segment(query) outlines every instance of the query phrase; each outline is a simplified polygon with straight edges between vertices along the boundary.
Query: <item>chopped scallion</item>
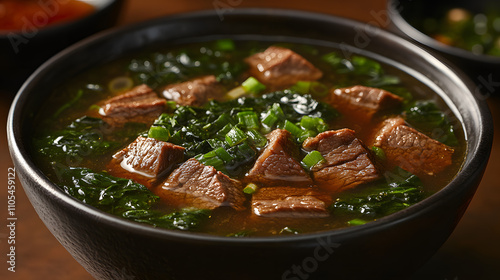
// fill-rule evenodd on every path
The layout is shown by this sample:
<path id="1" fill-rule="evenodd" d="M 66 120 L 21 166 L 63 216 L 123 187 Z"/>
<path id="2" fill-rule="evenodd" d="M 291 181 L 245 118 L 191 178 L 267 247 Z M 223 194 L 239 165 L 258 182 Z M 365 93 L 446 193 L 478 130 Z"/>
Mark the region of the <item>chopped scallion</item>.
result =
<path id="1" fill-rule="evenodd" d="M 302 130 L 301 134 L 297 137 L 299 142 L 301 142 L 301 143 L 307 139 L 307 138 L 312 137 L 314 137 L 318 134 L 314 131 L 310 130 Z"/>
<path id="2" fill-rule="evenodd" d="M 247 132 L 247 134 L 251 139 L 256 147 L 264 147 L 267 143 L 267 138 L 262 135 L 261 133 L 254 129 L 249 129 Z"/>
<path id="3" fill-rule="evenodd" d="M 386 156 L 384 150 L 381 148 L 376 146 L 372 146 L 371 150 L 372 150 L 376 157 L 383 161 L 387 160 L 386 159 Z"/>
<path id="4" fill-rule="evenodd" d="M 246 159 L 253 158 L 256 154 L 255 150 L 249 146 L 246 142 L 243 143 L 237 146 L 238 148 L 239 153 L 245 157 Z"/>
<path id="5" fill-rule="evenodd" d="M 248 129 L 255 129 L 259 128 L 259 121 L 258 117 L 256 113 L 252 111 L 245 111 L 237 113 L 237 115 L 238 119 L 240 124 L 241 124 Z"/>
<path id="6" fill-rule="evenodd" d="M 249 194 L 253 194 L 257 191 L 258 187 L 257 185 L 253 183 L 248 183 L 250 184 L 247 184 L 245 188 L 243 190 L 244 193 Z"/>
<path id="7" fill-rule="evenodd" d="M 290 132 L 293 136 L 297 138 L 301 136 L 302 132 L 302 130 L 297 126 L 291 122 L 287 120 L 285 120 L 283 127 L 286 130 Z"/>
<path id="8" fill-rule="evenodd" d="M 174 101 L 167 101 L 166 104 L 166 106 L 168 109 L 173 111 L 174 110 L 177 108 L 177 103 Z"/>
<path id="9" fill-rule="evenodd" d="M 161 126 L 153 126 L 149 129 L 148 133 L 148 137 L 153 138 L 160 141 L 167 141 L 169 140 L 171 135 L 169 130 L 165 127 Z"/>
<path id="10" fill-rule="evenodd" d="M 272 127 L 276 124 L 279 119 L 278 118 L 272 111 L 268 111 L 268 112 L 264 117 L 262 120 L 262 123 L 271 128 Z"/>
<path id="11" fill-rule="evenodd" d="M 228 113 L 224 113 L 218 117 L 215 121 L 204 126 L 203 129 L 213 132 L 221 129 L 228 124 L 230 124 L 234 125 L 236 123 L 235 122 Z"/>
<path id="12" fill-rule="evenodd" d="M 207 159 L 212 158 L 217 156 L 217 153 L 216 155 L 215 150 L 211 151 L 205 154 L 203 154 L 202 158 L 205 159 Z"/>
<path id="13" fill-rule="evenodd" d="M 279 103 L 274 103 L 271 107 L 267 112 L 263 114 L 262 123 L 263 123 L 270 128 L 274 126 L 278 121 L 286 119 L 283 111 Z"/>
<path id="14" fill-rule="evenodd" d="M 291 89 L 298 92 L 298 93 L 305 94 L 309 93 L 309 91 L 311 83 L 310 81 L 298 81 L 296 84 L 291 87 Z"/>
<path id="15" fill-rule="evenodd" d="M 360 219 L 353 219 L 346 222 L 351 226 L 362 225 L 367 223 L 369 221 L 367 221 Z"/>
<path id="16" fill-rule="evenodd" d="M 324 132 L 324 131 L 328 130 L 328 126 L 324 121 L 323 119 L 315 117 L 303 116 L 300 122 L 300 126 L 304 128 L 305 129 L 314 131 L 318 133 Z"/>
<path id="17" fill-rule="evenodd" d="M 241 86 L 239 86 L 233 89 L 228 92 L 227 92 L 226 96 L 230 99 L 235 99 L 240 97 L 246 94 L 248 92 Z"/>
<path id="18" fill-rule="evenodd" d="M 232 124 L 228 124 L 226 125 L 216 134 L 218 138 L 225 139 L 226 136 L 233 127 L 233 125 Z"/>
<path id="19" fill-rule="evenodd" d="M 225 139 L 226 141 L 231 147 L 241 143 L 247 139 L 248 138 L 246 134 L 239 128 L 236 126 L 235 126 L 226 134 Z"/>
<path id="20" fill-rule="evenodd" d="M 225 170 L 225 165 L 223 161 L 223 160 L 216 156 L 208 158 L 203 158 L 200 162 L 205 165 L 209 166 L 213 166 L 216 170 L 222 171 L 220 170 Z"/>
<path id="21" fill-rule="evenodd" d="M 225 162 L 229 162 L 234 159 L 233 158 L 223 147 L 220 147 L 214 150 L 214 151 L 217 156 Z"/>
<path id="22" fill-rule="evenodd" d="M 328 87 L 322 83 L 315 81 L 298 81 L 297 83 L 290 88 L 291 89 L 299 93 L 304 94 L 309 94 L 316 97 L 324 97 L 329 91 Z"/>
<path id="23" fill-rule="evenodd" d="M 235 45 L 233 40 L 229 39 L 221 39 L 216 41 L 216 48 L 221 51 L 231 51 L 235 50 Z"/>
<path id="24" fill-rule="evenodd" d="M 254 94 L 258 93 L 262 91 L 267 87 L 264 85 L 255 78 L 254 77 L 250 77 L 244 81 L 241 86 L 243 87 L 246 92 L 250 93 L 254 93 Z"/>
<path id="25" fill-rule="evenodd" d="M 318 164 L 326 162 L 326 161 L 319 151 L 315 150 L 314 150 L 310 152 L 303 158 L 302 163 L 302 165 L 307 169 L 309 170 Z"/>
<path id="26" fill-rule="evenodd" d="M 214 139 L 208 139 L 207 141 L 209 144 L 211 148 L 216 149 L 220 147 L 224 147 L 224 141 L 221 140 L 216 138 L 212 138 Z"/>

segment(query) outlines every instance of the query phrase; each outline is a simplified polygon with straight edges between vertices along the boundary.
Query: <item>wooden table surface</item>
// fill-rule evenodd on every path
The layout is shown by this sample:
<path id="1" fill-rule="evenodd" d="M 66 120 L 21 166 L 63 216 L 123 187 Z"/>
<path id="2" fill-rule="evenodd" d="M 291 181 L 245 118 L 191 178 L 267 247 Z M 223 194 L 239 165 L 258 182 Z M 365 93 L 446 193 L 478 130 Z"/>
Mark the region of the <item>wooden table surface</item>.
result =
<path id="1" fill-rule="evenodd" d="M 500 191 L 499 180 L 496 173 L 500 170 L 500 97 L 490 97 L 488 101 L 494 118 L 496 134 L 491 158 L 483 180 L 469 208 L 450 238 L 428 263 L 414 275 L 409 275 L 409 279 L 445 279 L 452 280 L 475 279 L 500 279 Z M 0 145 L 0 217 L 1 221 L 0 232 L 0 279 L 50 279 L 54 280 L 63 279 L 93 279 L 69 254 L 55 239 L 40 220 L 27 199 L 18 183 L 16 203 L 18 221 L 16 231 L 16 273 L 8 272 L 6 263 L 8 251 L 6 219 L 7 211 L 7 180 L 8 168 L 13 166 L 8 151 L 5 130 L 1 130 Z M 376 22 L 384 28 L 385 0 L 329 0 L 288 1 L 212 0 L 206 1 L 200 0 L 178 1 L 164 0 L 128 0 L 118 25 L 125 25 L 160 16 L 195 10 L 238 7 L 271 7 L 296 9 L 333 14 L 367 22 Z M 0 120 L 5 124 L 12 96 L 2 94 L 0 101 Z"/>

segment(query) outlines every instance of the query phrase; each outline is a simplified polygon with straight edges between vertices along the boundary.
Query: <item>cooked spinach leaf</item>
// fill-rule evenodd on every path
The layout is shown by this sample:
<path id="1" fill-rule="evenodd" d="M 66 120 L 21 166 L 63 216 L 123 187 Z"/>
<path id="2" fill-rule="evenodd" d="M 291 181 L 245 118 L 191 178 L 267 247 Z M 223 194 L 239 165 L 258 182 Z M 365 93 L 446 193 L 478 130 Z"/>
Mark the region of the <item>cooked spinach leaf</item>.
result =
<path id="1" fill-rule="evenodd" d="M 264 135 L 274 129 L 279 128 L 285 129 L 291 132 L 300 143 L 310 136 L 314 136 L 328 128 L 327 122 L 338 116 L 338 112 L 328 105 L 317 101 L 309 95 L 303 95 L 288 90 L 265 94 L 260 97 L 244 97 L 224 102 L 212 101 L 203 107 L 180 106 L 171 114 L 164 113 L 156 120 L 150 129 L 148 135 L 158 140 L 167 141 L 185 148 L 185 154 L 187 158 L 195 157 L 204 164 L 214 166 L 217 170 L 227 173 L 232 176 L 237 176 L 245 172 L 256 157 L 260 149 L 264 147 L 267 141 Z"/>
<path id="2" fill-rule="evenodd" d="M 406 108 L 404 112 L 407 122 L 419 130 L 437 140 L 449 146 L 458 146 L 458 140 L 455 134 L 453 126 L 447 117 L 445 113 L 441 111 L 433 101 L 425 100 L 427 101 L 416 101 L 409 104 Z"/>
<path id="3" fill-rule="evenodd" d="M 38 152 L 45 156 L 44 160 L 51 162 L 57 161 L 60 162 L 72 162 L 76 164 L 86 158 L 87 160 L 114 152 L 118 148 L 122 145 L 119 140 L 126 142 L 135 137 L 141 132 L 147 129 L 146 125 L 142 124 L 130 123 L 119 129 L 113 129 L 105 123 L 102 119 L 85 116 L 74 121 L 65 128 L 57 131 L 46 131 L 40 136 L 36 136 L 34 142 L 34 146 Z"/>
<path id="4" fill-rule="evenodd" d="M 322 56 L 322 60 L 334 68 L 334 71 L 339 74 L 344 74 L 344 77 L 339 82 L 339 86 L 343 87 L 344 86 L 352 85 L 354 81 L 363 85 L 373 87 L 380 87 L 399 84 L 400 80 L 397 76 L 386 74 L 381 65 L 381 64 L 369 58 L 361 56 L 354 55 L 348 59 L 335 52 L 331 52 Z"/>
<path id="5" fill-rule="evenodd" d="M 105 173 L 98 173 L 86 168 L 70 168 L 62 173 L 61 181 L 62 187 L 65 192 L 83 202 L 93 206 L 99 209 L 113 214 L 120 215 L 129 210 L 148 210 L 159 198 L 144 186 L 127 179 L 115 177 L 109 175 Z"/>
<path id="6" fill-rule="evenodd" d="M 62 173 L 61 187 L 66 193 L 87 204 L 91 205 L 103 211 L 137 222 L 149 224 L 153 226 L 171 229 L 188 230 L 194 230 L 210 215 L 210 211 L 201 209 L 185 209 L 175 212 L 167 214 L 153 209 L 160 198 L 143 185 L 136 183 L 131 180 L 111 176 L 103 172 L 97 173 L 85 168 L 71 168 Z"/>
<path id="7" fill-rule="evenodd" d="M 331 209 L 333 213 L 343 212 L 353 215 L 353 218 L 359 218 L 363 220 L 370 219 L 374 219 L 391 214 L 408 207 L 421 200 L 425 197 L 420 179 L 416 176 L 399 168 L 386 174 L 386 182 L 382 183 L 374 188 L 367 188 L 361 192 L 349 193 L 344 193 L 332 204 Z"/>

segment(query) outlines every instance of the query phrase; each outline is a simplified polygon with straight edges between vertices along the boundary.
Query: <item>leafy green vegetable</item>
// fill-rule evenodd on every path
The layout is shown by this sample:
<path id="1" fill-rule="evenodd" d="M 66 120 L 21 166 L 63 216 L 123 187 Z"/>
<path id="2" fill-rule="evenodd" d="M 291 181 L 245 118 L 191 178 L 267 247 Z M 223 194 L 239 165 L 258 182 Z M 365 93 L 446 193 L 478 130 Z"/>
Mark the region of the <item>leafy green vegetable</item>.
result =
<path id="1" fill-rule="evenodd" d="M 235 44 L 233 40 L 229 39 L 221 39 L 216 41 L 215 40 L 216 49 L 222 51 L 231 51 L 235 50 Z"/>
<path id="2" fill-rule="evenodd" d="M 310 94 L 315 97 L 317 98 L 321 98 L 327 95 L 329 91 L 329 88 L 325 85 L 319 82 L 315 81 L 299 81 L 294 85 L 290 88 L 290 89 L 300 93 L 303 94 Z"/>
<path id="3" fill-rule="evenodd" d="M 103 211 L 137 222 L 149 224 L 153 226 L 171 229 L 188 230 L 194 230 L 205 220 L 210 216 L 210 211 L 201 209 L 185 209 L 168 214 L 155 210 L 154 207 L 159 198 L 143 185 L 133 182 L 132 180 L 114 177 L 102 172 L 97 173 L 85 168 L 72 168 L 65 171 L 62 175 L 61 187 L 68 194 L 83 202 L 93 206 Z"/>
<path id="4" fill-rule="evenodd" d="M 255 78 L 254 77 L 250 77 L 244 81 L 241 86 L 244 88 L 245 92 L 254 93 L 254 94 L 258 93 L 262 91 L 267 87 L 264 85 Z"/>
<path id="5" fill-rule="evenodd" d="M 381 148 L 376 146 L 372 146 L 371 149 L 374 154 L 379 160 L 384 161 L 387 159 L 384 150 Z"/>
<path id="6" fill-rule="evenodd" d="M 208 45 L 204 47 L 196 49 L 179 49 L 164 53 L 153 53 L 137 59 L 133 59 L 128 66 L 128 70 L 131 71 L 135 84 L 146 84 L 153 88 L 177 82 L 185 81 L 192 78 L 212 73 L 219 81 L 228 86 L 232 85 L 231 81 L 236 80 L 247 68 L 244 58 L 248 55 L 246 52 L 236 52 L 235 42 L 231 40 L 218 40 L 213 43 L 212 46 Z M 229 53 L 233 59 L 228 60 Z"/>
<path id="7" fill-rule="evenodd" d="M 266 145 L 267 139 L 262 135 L 278 127 L 290 130 L 300 142 L 327 129 L 326 121 L 337 117 L 338 113 L 328 105 L 317 101 L 308 95 L 301 95 L 289 90 L 265 94 L 260 97 L 243 97 L 224 102 L 212 101 L 202 107 L 179 106 L 172 114 L 162 114 L 154 123 L 149 131 L 148 135 L 159 140 L 167 141 L 185 148 L 185 154 L 187 158 L 195 157 L 204 164 L 213 166 L 218 170 L 233 176 L 243 174 L 256 157 L 258 151 Z M 302 120 L 309 129 L 299 126 Z M 227 154 L 219 154 L 224 150 Z M 218 155 L 215 151 L 219 151 Z"/>
<path id="8" fill-rule="evenodd" d="M 386 176 L 387 181 L 374 188 L 367 188 L 363 191 L 358 193 L 342 193 L 341 195 L 332 206 L 331 209 L 334 213 L 340 212 L 352 214 L 355 217 L 361 219 L 374 219 L 391 214 L 408 207 L 424 198 L 424 194 L 421 181 L 418 177 L 404 170 L 398 168 Z"/>
<path id="9" fill-rule="evenodd" d="M 134 182 L 132 180 L 114 177 L 104 173 L 96 173 L 89 169 L 85 168 L 71 168 L 63 172 L 61 183 L 64 191 L 75 198 L 106 212 L 121 216 L 125 212 L 131 210 L 149 210 L 158 197 L 142 185 Z"/>
<path id="10" fill-rule="evenodd" d="M 247 139 L 248 137 L 245 132 L 244 132 L 239 128 L 236 126 L 234 126 L 226 135 L 225 137 L 226 141 L 231 147 L 241 143 Z"/>
<path id="11" fill-rule="evenodd" d="M 406 121 L 419 130 L 437 140 L 449 146 L 458 146 L 458 140 L 454 132 L 454 128 L 448 119 L 445 113 L 442 112 L 433 101 L 417 101 L 409 104 L 405 110 Z"/>
<path id="12" fill-rule="evenodd" d="M 211 211 L 206 209 L 183 209 L 166 215 L 158 211 L 153 211 L 133 210 L 125 212 L 123 216 L 128 219 L 133 220 L 137 222 L 150 224 L 155 227 L 192 231 L 196 229 L 206 220 L 210 217 Z"/>
<path id="13" fill-rule="evenodd" d="M 249 194 L 253 194 L 257 191 L 258 187 L 257 185 L 253 183 L 248 183 L 250 184 L 247 184 L 243 190 L 244 193 Z"/>
<path id="14" fill-rule="evenodd" d="M 314 150 L 310 152 L 302 159 L 301 163 L 303 167 L 307 170 L 311 170 L 310 169 L 318 164 L 320 164 L 326 162 L 325 158 L 323 157 L 319 151 L 315 150 Z"/>
<path id="15" fill-rule="evenodd" d="M 368 221 L 360 219 L 352 219 L 347 222 L 350 226 L 361 225 L 366 224 Z"/>
<path id="16" fill-rule="evenodd" d="M 345 86 L 355 84 L 356 82 L 371 87 L 380 87 L 399 84 L 400 80 L 398 77 L 391 75 L 385 73 L 381 65 L 376 61 L 366 57 L 354 55 L 349 59 L 343 57 L 339 54 L 335 52 L 331 52 L 322 56 L 322 60 L 334 68 L 335 71 L 340 74 L 346 74 L 345 80 L 339 82 L 341 86 Z"/>
<path id="17" fill-rule="evenodd" d="M 254 231 L 250 230 L 243 230 L 235 233 L 232 233 L 225 236 L 229 237 L 246 237 L 250 236 L 255 233 Z"/>

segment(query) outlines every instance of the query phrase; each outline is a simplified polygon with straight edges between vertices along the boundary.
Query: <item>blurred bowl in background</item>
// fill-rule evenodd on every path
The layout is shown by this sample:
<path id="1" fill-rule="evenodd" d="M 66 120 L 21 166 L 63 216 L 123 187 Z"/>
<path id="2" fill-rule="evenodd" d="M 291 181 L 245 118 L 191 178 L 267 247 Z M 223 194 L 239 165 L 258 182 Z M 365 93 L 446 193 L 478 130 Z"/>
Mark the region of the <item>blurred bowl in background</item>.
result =
<path id="1" fill-rule="evenodd" d="M 237 9 L 221 18 L 218 10 L 213 10 L 167 17 L 95 35 L 74 45 L 50 59 L 31 76 L 18 93 L 10 111 L 7 127 L 9 147 L 19 180 L 37 213 L 57 239 L 95 279 L 313 279 L 404 279 L 428 260 L 448 237 L 462 216 L 473 196 L 486 166 L 493 137 L 493 126 L 486 102 L 474 98 L 471 92 L 474 87 L 466 76 L 447 67 L 419 47 L 387 32 L 345 18 L 295 11 L 264 9 Z M 387 63 L 413 74 L 438 92 L 461 121 L 467 141 L 467 155 L 462 169 L 446 187 L 430 197 L 411 207 L 368 224 L 336 230 L 300 235 L 239 238 L 174 231 L 131 222 L 101 211 L 69 196 L 43 174 L 33 159 L 32 143 L 36 113 L 40 111 L 40 106 L 61 83 L 92 67 L 99 67 L 105 63 L 156 45 L 171 46 L 183 42 L 197 42 L 217 38 L 250 38 L 256 40 L 278 40 L 335 46 L 349 53 L 381 58 Z M 359 30 L 364 30 L 369 43 L 363 46 L 359 41 Z"/>
<path id="2" fill-rule="evenodd" d="M 406 0 L 388 0 L 388 13 L 391 21 L 390 30 L 407 39 L 413 40 L 432 52 L 436 53 L 457 66 L 466 73 L 477 85 L 476 94 L 485 97 L 500 93 L 500 2 L 496 0 L 445 0 L 441 1 L 425 0 L 418 1 Z M 461 47 L 455 46 L 455 44 L 461 45 Z"/>
<path id="3" fill-rule="evenodd" d="M 0 90 L 15 92 L 29 75 L 46 60 L 69 45 L 94 33 L 114 25 L 123 6 L 124 0 L 78 0 L 94 6 L 86 14 L 80 17 L 76 16 L 72 19 L 57 21 L 70 1 L 66 0 L 39 0 L 23 8 L 18 4 L 17 8 L 25 10 L 16 14 L 21 25 L 18 29 L 6 30 L 5 26 L 0 26 Z M 3 12 L 12 17 L 13 11 L 7 11 L 3 5 L 0 9 L 0 17 Z M 89 5 L 80 5 L 85 9 L 89 10 L 85 6 Z"/>

